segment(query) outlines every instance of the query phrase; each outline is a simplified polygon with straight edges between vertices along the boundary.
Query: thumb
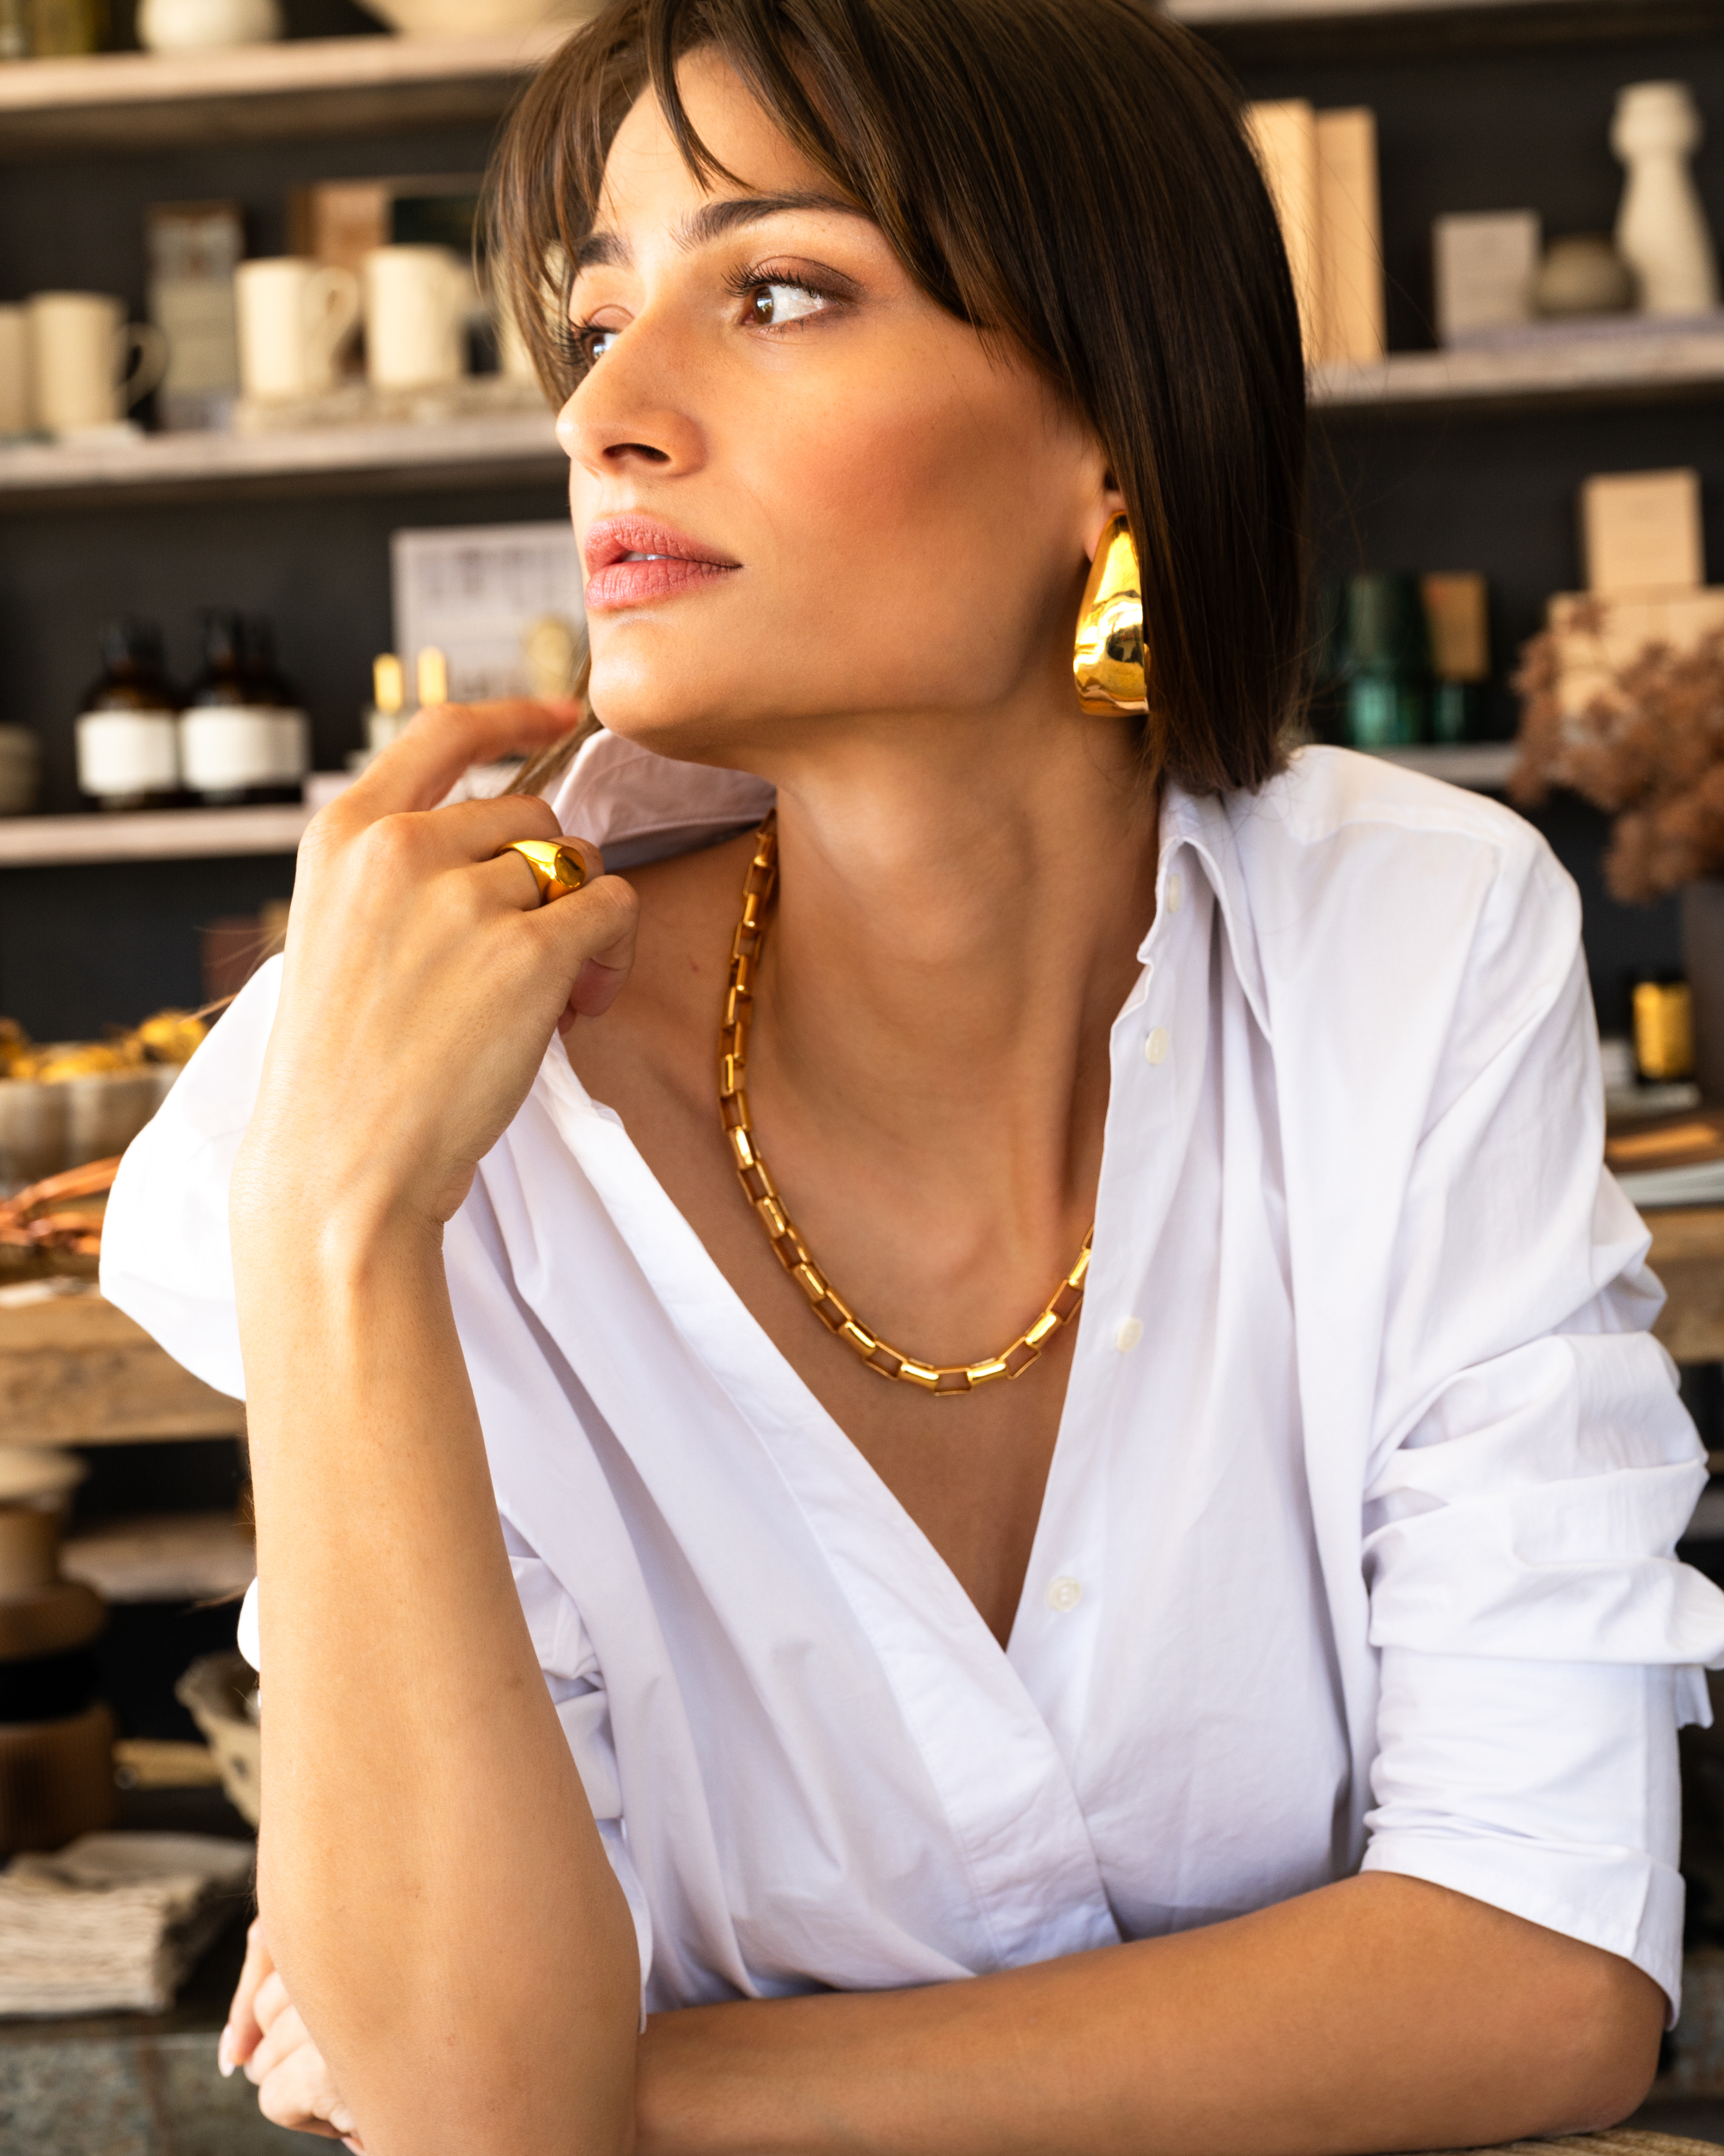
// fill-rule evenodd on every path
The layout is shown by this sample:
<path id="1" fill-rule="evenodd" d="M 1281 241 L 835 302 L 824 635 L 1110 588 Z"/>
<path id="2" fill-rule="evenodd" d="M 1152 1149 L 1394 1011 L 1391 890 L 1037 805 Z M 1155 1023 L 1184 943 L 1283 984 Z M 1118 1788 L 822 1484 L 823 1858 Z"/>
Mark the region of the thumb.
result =
<path id="1" fill-rule="evenodd" d="M 634 956 L 639 921 L 639 901 L 634 887 L 618 875 L 606 875 L 563 896 L 553 898 L 527 917 L 533 932 L 542 940 L 548 964 L 561 961 L 572 979 L 567 1003 L 558 1023 L 558 1033 L 565 1033 L 577 1016 L 598 1017 L 608 1009 L 626 983 Z"/>

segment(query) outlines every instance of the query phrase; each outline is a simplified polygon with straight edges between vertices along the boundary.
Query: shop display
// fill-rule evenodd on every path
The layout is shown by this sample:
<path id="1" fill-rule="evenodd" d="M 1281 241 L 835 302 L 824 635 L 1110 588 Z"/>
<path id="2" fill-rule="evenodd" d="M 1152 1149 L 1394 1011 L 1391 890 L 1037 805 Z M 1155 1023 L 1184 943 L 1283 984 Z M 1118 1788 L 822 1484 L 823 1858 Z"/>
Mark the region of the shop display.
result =
<path id="1" fill-rule="evenodd" d="M 372 388 L 411 390 L 456 382 L 465 370 L 466 325 L 478 302 L 471 267 L 450 249 L 436 245 L 393 244 L 372 249 L 363 259 L 362 271 L 367 377 Z"/>
<path id="2" fill-rule="evenodd" d="M 73 1837 L 109 1824 L 117 1806 L 110 1757 L 115 1727 L 110 1712 L 96 1698 L 100 1671 L 90 1645 L 106 1623 L 104 1604 L 90 1588 L 60 1577 L 58 1550 L 71 1492 L 86 1471 L 74 1456 L 46 1449 L 0 1447 L 0 1854 L 59 1848 Z M 0 1968 L 14 1975 L 7 1946 L 0 1943 Z"/>
<path id="3" fill-rule="evenodd" d="M 0 58 L 47 59 L 82 56 L 101 50 L 110 43 L 110 19 L 107 0 L 13 0 L 11 7 L 0 7 Z"/>
<path id="4" fill-rule="evenodd" d="M 393 744 L 412 716 L 405 711 L 405 682 L 401 660 L 394 653 L 384 653 L 374 659 L 372 669 L 372 699 L 364 715 L 366 747 L 349 762 L 360 766 Z"/>
<path id="5" fill-rule="evenodd" d="M 40 743 L 33 731 L 20 726 L 0 724 L 0 817 L 27 814 L 34 808 L 40 779 L 41 761 Z"/>
<path id="6" fill-rule="evenodd" d="M 1301 310 L 1307 357 L 1313 361 L 1360 362 L 1379 358 L 1384 349 L 1383 281 L 1375 115 L 1363 108 L 1320 112 L 1302 99 L 1261 101 L 1245 108 L 1248 129 L 1280 220 Z"/>
<path id="7" fill-rule="evenodd" d="M 284 26 L 279 0 L 140 0 L 136 20 L 138 40 L 147 50 L 176 52 L 226 48 L 273 41 L 282 36 Z"/>
<path id="8" fill-rule="evenodd" d="M 22 305 L 0 305 L 0 440 L 27 434 L 33 429 L 35 423 L 30 360 L 28 318 Z"/>
<path id="9" fill-rule="evenodd" d="M 228 202 L 153 204 L 145 219 L 148 299 L 151 318 L 167 340 L 167 363 L 156 394 L 157 422 L 167 430 L 225 427 L 239 387 L 233 274 L 244 252 L 243 225 L 239 205 Z"/>
<path id="10" fill-rule="evenodd" d="M 171 2008 L 180 1987 L 249 1895 L 255 1851 L 249 1842 L 194 1833 L 88 1833 L 54 1855 L 19 1856 L 0 1876 L 0 2015 L 49 2015 L 121 2011 L 162 2014 Z"/>
<path id="11" fill-rule="evenodd" d="M 204 666 L 177 721 L 177 755 L 182 783 L 208 806 L 298 798 L 300 788 L 310 764 L 309 722 L 294 692 L 274 665 L 273 640 L 267 623 L 216 607 L 203 613 Z"/>
<path id="12" fill-rule="evenodd" d="M 1488 587 L 1482 575 L 1463 573 L 1427 573 L 1419 582 L 1433 675 L 1430 737 L 1438 743 L 1455 743 L 1475 738 L 1480 729 L 1482 692 L 1491 671 Z"/>
<path id="13" fill-rule="evenodd" d="M 576 639 L 584 638 L 583 572 L 573 532 L 567 520 L 398 531 L 390 539 L 394 647 L 410 664 L 428 646 L 447 657 L 449 696 L 461 702 L 534 693 L 523 639 L 546 616 L 564 621 Z M 420 702 L 444 701 L 420 695 Z"/>
<path id="14" fill-rule="evenodd" d="M 1705 583 L 1705 572 L 1700 479 L 1693 469 L 1607 475 L 1588 478 L 1580 492 L 1580 514 L 1583 555 L 1588 591 L 1599 594 L 1697 589 Z"/>
<path id="15" fill-rule="evenodd" d="M 1435 325 L 1439 342 L 1445 346 L 1460 345 L 1476 336 L 1532 320 L 1533 293 L 1541 261 L 1542 221 L 1534 210 L 1442 216 L 1434 221 L 1432 235 Z"/>
<path id="16" fill-rule="evenodd" d="M 153 324 L 129 324 L 124 301 L 110 295 L 88 292 L 56 291 L 35 294 L 27 300 L 34 424 L 53 434 L 74 434 L 119 424 L 128 410 L 160 382 L 167 362 L 167 339 Z"/>
<path id="17" fill-rule="evenodd" d="M 106 624 L 99 639 L 105 670 L 86 694 L 75 727 L 78 782 L 81 790 L 105 808 L 126 809 L 163 804 L 173 799 L 180 783 L 175 719 L 180 706 L 164 675 L 160 627 L 145 619 L 127 616 Z"/>
<path id="18" fill-rule="evenodd" d="M 1610 135 L 1611 147 L 1628 172 L 1615 233 L 1617 248 L 1636 275 L 1640 309 L 1654 316 L 1693 316 L 1718 308 L 1721 296 L 1716 249 L 1689 163 L 1704 134 L 1701 116 L 1689 86 L 1677 81 L 1632 85 L 1620 91 Z"/>
<path id="19" fill-rule="evenodd" d="M 1350 580 L 1347 601 L 1345 701 L 1347 737 L 1353 747 L 1371 749 L 1418 743 L 1429 738 L 1432 680 L 1429 636 L 1419 581 L 1406 575 L 1362 575 Z"/>
<path id="20" fill-rule="evenodd" d="M 1575 234 L 1552 240 L 1534 282 L 1532 295 L 1537 314 L 1546 318 L 1586 317 L 1626 312 L 1634 307 L 1637 289 L 1634 275 L 1610 239 L 1602 234 Z"/>
<path id="21" fill-rule="evenodd" d="M 167 1009 L 107 1041 L 33 1044 L 11 1021 L 0 1021 L 0 1196 L 121 1152 L 149 1120 L 205 1035 L 203 1021 L 193 1014 Z M 0 1243 L 8 1240 L 4 1222 L 0 1222 Z"/>
<path id="22" fill-rule="evenodd" d="M 340 356 L 358 325 L 361 309 L 359 282 L 351 270 L 295 256 L 247 260 L 233 274 L 233 290 L 237 302 L 240 377 L 247 397 L 267 401 L 324 394 L 335 385 Z"/>

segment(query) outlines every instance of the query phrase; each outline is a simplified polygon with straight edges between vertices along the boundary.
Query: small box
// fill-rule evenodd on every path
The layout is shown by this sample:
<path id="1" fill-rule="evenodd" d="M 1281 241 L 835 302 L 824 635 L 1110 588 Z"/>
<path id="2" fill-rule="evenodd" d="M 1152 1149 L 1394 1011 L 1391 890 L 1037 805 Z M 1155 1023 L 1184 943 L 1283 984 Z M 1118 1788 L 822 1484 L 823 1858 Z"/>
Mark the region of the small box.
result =
<path id="1" fill-rule="evenodd" d="M 1530 321 L 1533 314 L 1532 290 L 1541 259 L 1542 227 L 1538 213 L 1529 210 L 1445 216 L 1435 219 L 1433 228 L 1434 311 L 1439 341 L 1444 346 L 1456 345 L 1495 330 Z"/>
<path id="2" fill-rule="evenodd" d="M 1474 684 L 1487 680 L 1491 671 L 1488 616 L 1488 588 L 1485 578 L 1478 573 L 1429 573 L 1421 579 L 1422 595 L 1429 636 L 1433 670 L 1439 681 Z"/>
<path id="3" fill-rule="evenodd" d="M 1699 589 L 1705 583 L 1700 480 L 1695 470 L 1593 475 L 1584 482 L 1581 494 L 1582 542 L 1588 589 L 1594 593 Z"/>
<path id="4" fill-rule="evenodd" d="M 243 217 L 236 203 L 214 202 L 151 204 L 145 212 L 150 316 L 167 339 L 168 357 L 156 393 L 156 410 L 162 426 L 170 430 L 220 428 L 227 423 L 239 388 L 233 273 L 244 251 Z"/>

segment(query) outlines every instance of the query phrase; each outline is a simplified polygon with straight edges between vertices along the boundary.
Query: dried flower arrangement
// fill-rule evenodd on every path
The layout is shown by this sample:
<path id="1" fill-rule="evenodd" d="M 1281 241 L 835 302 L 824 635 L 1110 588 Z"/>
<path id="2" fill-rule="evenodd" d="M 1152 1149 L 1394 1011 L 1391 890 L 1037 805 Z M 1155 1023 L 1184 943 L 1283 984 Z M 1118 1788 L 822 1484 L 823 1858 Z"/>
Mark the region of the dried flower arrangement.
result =
<path id="1" fill-rule="evenodd" d="M 1632 902 L 1652 901 L 1696 878 L 1724 873 L 1724 632 L 1719 630 L 1685 652 L 1654 643 L 1616 671 L 1578 714 L 1563 709 L 1560 697 L 1563 639 L 1547 631 L 1526 644 L 1515 685 L 1521 697 L 1521 757 L 1508 786 L 1511 798 L 1527 807 L 1541 803 L 1552 787 L 1568 788 L 1616 819 L 1603 867 L 1613 895 Z M 1581 608 L 1573 617 L 1574 629 L 1597 633 L 1603 621 Z"/>

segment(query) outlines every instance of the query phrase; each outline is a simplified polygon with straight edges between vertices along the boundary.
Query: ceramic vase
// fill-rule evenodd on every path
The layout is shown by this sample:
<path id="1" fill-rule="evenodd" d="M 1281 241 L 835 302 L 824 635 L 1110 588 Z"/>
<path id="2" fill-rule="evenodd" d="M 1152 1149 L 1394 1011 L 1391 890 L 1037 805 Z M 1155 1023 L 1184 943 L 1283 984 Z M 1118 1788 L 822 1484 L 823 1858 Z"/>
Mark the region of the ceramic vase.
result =
<path id="1" fill-rule="evenodd" d="M 1685 316 L 1709 312 L 1719 305 L 1719 277 L 1715 248 L 1689 163 L 1704 134 L 1701 116 L 1686 84 L 1667 82 L 1631 85 L 1619 93 L 1611 132 L 1611 146 L 1628 173 L 1615 233 L 1618 250 L 1637 277 L 1641 311 L 1655 315 Z"/>

